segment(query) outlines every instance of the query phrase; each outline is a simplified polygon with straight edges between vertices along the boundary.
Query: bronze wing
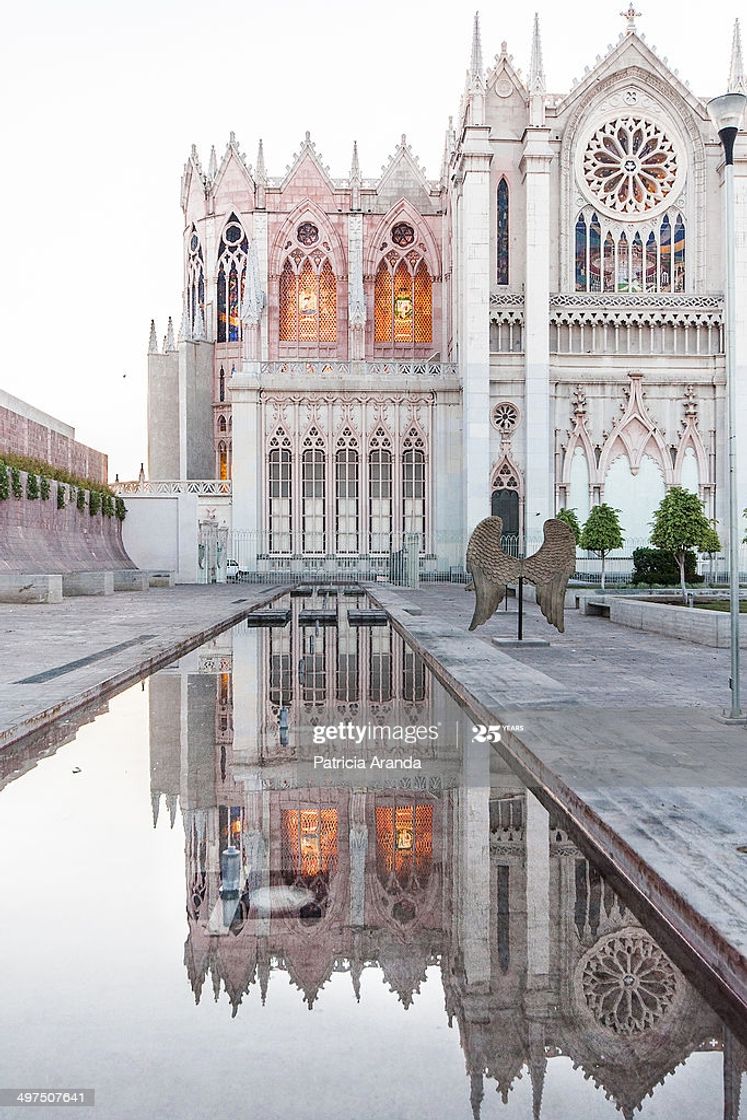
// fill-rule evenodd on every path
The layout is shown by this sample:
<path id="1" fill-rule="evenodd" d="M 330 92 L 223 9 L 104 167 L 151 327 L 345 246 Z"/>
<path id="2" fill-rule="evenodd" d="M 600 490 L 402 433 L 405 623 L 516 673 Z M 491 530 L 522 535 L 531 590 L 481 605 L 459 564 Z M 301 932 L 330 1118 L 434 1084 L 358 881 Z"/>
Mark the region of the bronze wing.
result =
<path id="1" fill-rule="evenodd" d="M 474 614 L 469 627 L 470 632 L 488 620 L 494 613 L 505 596 L 507 583 L 516 579 L 520 573 L 521 561 L 505 553 L 501 548 L 502 519 L 495 515 L 482 520 L 471 533 L 466 556 L 466 566 L 472 577 L 476 598 Z"/>
<path id="2" fill-rule="evenodd" d="M 544 521 L 544 542 L 537 552 L 523 561 L 522 575 L 536 585 L 536 599 L 542 613 L 549 623 L 557 628 L 560 633 L 564 633 L 564 603 L 567 584 L 574 572 L 576 563 L 576 547 L 573 532 L 565 523 L 554 518 Z"/>

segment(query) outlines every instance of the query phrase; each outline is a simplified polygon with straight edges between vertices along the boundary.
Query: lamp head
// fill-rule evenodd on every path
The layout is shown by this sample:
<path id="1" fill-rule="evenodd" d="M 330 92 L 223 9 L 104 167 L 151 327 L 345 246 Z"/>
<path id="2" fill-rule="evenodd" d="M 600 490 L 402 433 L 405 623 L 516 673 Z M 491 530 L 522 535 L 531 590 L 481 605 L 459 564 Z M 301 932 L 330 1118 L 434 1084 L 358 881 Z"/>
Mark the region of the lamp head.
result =
<path id="1" fill-rule="evenodd" d="M 731 92 L 710 100 L 707 104 L 707 110 L 724 146 L 726 164 L 733 164 L 733 150 L 736 137 L 741 126 L 747 104 L 747 95 L 737 92 Z"/>

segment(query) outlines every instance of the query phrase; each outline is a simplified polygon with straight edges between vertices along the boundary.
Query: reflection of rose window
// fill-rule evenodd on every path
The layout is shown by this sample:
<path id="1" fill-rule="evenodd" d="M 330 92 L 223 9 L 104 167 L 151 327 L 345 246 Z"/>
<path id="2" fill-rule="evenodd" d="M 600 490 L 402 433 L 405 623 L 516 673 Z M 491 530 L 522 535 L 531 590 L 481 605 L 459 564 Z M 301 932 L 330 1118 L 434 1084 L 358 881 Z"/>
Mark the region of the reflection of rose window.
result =
<path id="1" fill-rule="evenodd" d="M 584 172 L 587 185 L 598 199 L 608 208 L 626 214 L 642 213 L 662 202 L 672 190 L 677 174 L 677 158 L 671 142 L 659 126 L 646 120 L 627 118 L 609 122 L 595 132 L 589 142 L 584 159 Z"/>
<path id="2" fill-rule="evenodd" d="M 651 1028 L 669 1011 L 676 993 L 676 973 L 668 958 L 650 937 L 643 930 L 628 930 L 607 936 L 589 952 L 579 966 L 582 990 L 587 1005 L 599 1023 L 620 1035 L 634 1035 Z"/>

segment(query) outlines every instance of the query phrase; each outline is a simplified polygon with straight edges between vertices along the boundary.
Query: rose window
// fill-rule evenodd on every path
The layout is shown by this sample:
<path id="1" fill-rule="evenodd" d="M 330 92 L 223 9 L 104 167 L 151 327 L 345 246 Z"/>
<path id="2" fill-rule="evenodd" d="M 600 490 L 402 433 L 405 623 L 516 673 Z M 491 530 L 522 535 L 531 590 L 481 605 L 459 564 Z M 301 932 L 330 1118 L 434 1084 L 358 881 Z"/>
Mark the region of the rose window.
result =
<path id="1" fill-rule="evenodd" d="M 319 231 L 316 225 L 308 221 L 300 224 L 297 231 L 297 237 L 299 242 L 307 247 L 313 245 L 319 240 Z"/>
<path id="2" fill-rule="evenodd" d="M 600 1024 L 620 1035 L 629 1036 L 638 1034 L 652 1027 L 668 1012 L 675 998 L 677 986 L 675 969 L 660 948 L 643 930 L 628 930 L 603 938 L 586 956 L 579 965 L 580 981 L 586 1005 Z"/>
<path id="3" fill-rule="evenodd" d="M 502 402 L 494 407 L 492 415 L 493 424 L 500 432 L 507 434 L 513 431 L 517 426 L 519 415 L 517 407 L 510 402 Z"/>
<path id="4" fill-rule="evenodd" d="M 407 223 L 401 222 L 394 226 L 391 234 L 393 243 L 400 247 L 405 247 L 414 243 L 415 235 L 413 227 Z"/>
<path id="5" fill-rule="evenodd" d="M 657 124 L 638 118 L 625 118 L 608 122 L 594 133 L 588 144 L 583 163 L 584 174 L 587 186 L 600 202 L 609 209 L 624 214 L 639 214 L 647 212 L 664 201 L 672 190 L 677 176 L 677 157 L 671 141 Z"/>

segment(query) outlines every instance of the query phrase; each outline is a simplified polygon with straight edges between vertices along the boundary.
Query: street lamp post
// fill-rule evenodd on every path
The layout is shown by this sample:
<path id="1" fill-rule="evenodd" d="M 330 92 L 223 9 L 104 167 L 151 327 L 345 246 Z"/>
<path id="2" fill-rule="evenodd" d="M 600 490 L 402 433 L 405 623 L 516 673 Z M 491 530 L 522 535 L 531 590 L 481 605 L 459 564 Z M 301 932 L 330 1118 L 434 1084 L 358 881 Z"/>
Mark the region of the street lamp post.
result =
<path id="1" fill-rule="evenodd" d="M 723 146 L 725 161 L 725 232 L 726 252 L 725 303 L 726 325 L 726 365 L 729 475 L 729 584 L 730 592 L 731 702 L 730 719 L 741 721 L 739 665 L 739 550 L 740 542 L 736 463 L 736 356 L 734 182 L 733 156 L 735 143 L 747 103 L 747 96 L 738 92 L 731 92 L 709 101 L 707 109 Z"/>

